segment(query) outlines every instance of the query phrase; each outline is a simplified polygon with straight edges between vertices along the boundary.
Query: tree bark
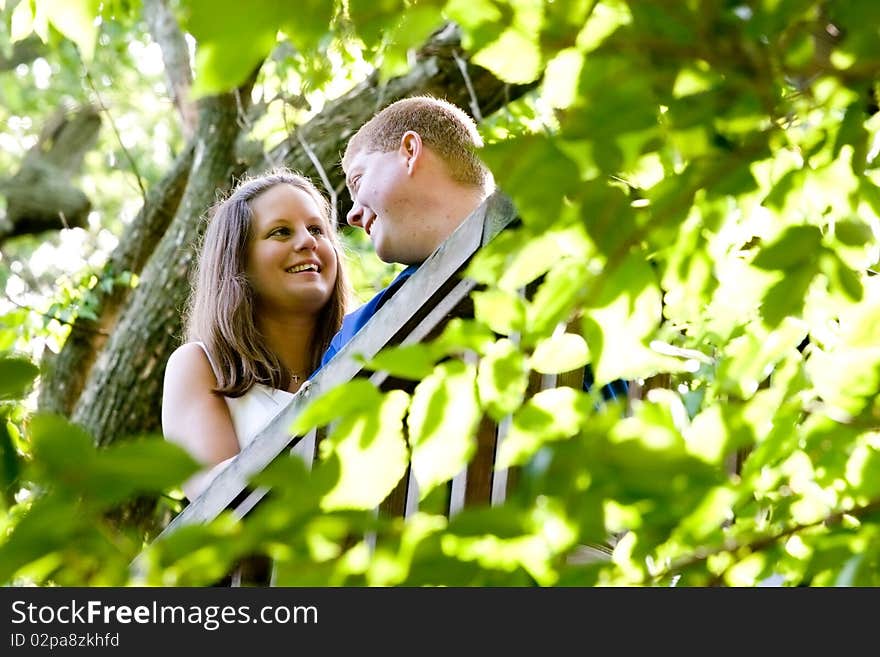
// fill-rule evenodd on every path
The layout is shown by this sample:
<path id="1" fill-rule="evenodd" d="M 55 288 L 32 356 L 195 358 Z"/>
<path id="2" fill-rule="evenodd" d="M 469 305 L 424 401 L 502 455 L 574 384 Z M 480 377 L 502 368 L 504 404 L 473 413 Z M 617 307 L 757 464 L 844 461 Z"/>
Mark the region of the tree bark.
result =
<path id="1" fill-rule="evenodd" d="M 173 14 L 169 8 L 167 0 L 144 0 L 144 14 L 151 36 L 160 47 L 162 54 L 168 90 L 181 118 L 184 136 L 188 139 L 194 135 L 198 117 L 195 103 L 190 98 L 190 91 L 193 81 L 189 52 L 184 36 Z"/>
<path id="2" fill-rule="evenodd" d="M 13 237 L 69 227 L 83 227 L 92 206 L 85 194 L 71 182 L 80 171 L 85 154 L 95 144 L 101 125 L 101 119 L 96 109 L 88 105 L 72 111 L 65 109 L 60 110 L 50 118 L 36 143 L 24 157 L 20 170 L 11 178 L 0 181 L 0 193 L 6 197 L 7 211 L 0 224 L 0 243 Z"/>

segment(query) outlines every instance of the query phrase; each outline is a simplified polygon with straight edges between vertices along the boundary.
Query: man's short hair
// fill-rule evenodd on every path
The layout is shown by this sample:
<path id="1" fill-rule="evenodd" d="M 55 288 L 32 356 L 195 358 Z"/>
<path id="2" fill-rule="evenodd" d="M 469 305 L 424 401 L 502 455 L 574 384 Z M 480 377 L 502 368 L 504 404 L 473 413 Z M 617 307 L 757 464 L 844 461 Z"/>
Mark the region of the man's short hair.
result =
<path id="1" fill-rule="evenodd" d="M 423 142 L 444 161 L 453 181 L 485 189 L 492 185 L 492 176 L 475 151 L 484 145 L 472 118 L 460 108 L 447 101 L 428 96 L 417 96 L 396 101 L 379 112 L 359 129 L 349 141 L 342 162 L 345 169 L 348 163 L 358 152 L 388 152 L 398 148 L 404 133 L 411 130 L 419 134 Z"/>

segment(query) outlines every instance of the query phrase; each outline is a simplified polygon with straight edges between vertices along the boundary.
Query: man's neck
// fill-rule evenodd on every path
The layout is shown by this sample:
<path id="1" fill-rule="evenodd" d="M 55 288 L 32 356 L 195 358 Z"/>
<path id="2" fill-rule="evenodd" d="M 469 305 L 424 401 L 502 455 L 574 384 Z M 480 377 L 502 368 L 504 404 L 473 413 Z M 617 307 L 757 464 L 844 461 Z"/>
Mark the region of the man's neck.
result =
<path id="1" fill-rule="evenodd" d="M 444 241 L 478 208 L 485 198 L 485 196 L 480 189 L 451 182 L 438 185 L 431 197 L 431 203 L 426 212 L 436 229 L 438 240 L 434 246 L 435 250 Z"/>

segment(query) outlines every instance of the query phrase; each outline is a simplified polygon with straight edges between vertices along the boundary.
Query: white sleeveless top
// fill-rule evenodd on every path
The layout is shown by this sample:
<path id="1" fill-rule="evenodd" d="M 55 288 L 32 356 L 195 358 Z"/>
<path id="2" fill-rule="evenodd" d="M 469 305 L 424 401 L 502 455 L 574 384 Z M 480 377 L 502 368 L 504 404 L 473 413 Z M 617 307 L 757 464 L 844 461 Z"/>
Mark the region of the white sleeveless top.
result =
<path id="1" fill-rule="evenodd" d="M 224 397 L 231 416 L 240 450 L 244 449 L 269 423 L 287 404 L 295 396 L 291 392 L 272 388 L 263 384 L 256 384 L 240 397 Z M 231 457 L 205 471 L 196 475 L 200 481 L 203 490 L 235 457 Z M 217 368 L 203 342 L 195 342 L 203 349 L 216 376 Z"/>
<path id="2" fill-rule="evenodd" d="M 224 397 L 230 412 L 240 449 L 244 449 L 262 429 L 266 427 L 276 414 L 281 411 L 294 396 L 291 392 L 272 388 L 263 384 L 256 384 L 240 397 Z M 203 342 L 196 342 L 204 351 L 216 375 L 217 368 Z"/>

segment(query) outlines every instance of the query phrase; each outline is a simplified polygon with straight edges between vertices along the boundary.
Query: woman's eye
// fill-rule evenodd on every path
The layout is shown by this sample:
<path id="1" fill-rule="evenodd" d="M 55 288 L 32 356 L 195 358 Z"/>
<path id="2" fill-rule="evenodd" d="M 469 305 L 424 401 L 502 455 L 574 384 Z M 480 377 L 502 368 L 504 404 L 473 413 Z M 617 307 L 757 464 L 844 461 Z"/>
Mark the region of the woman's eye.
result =
<path id="1" fill-rule="evenodd" d="M 322 227 L 318 225 L 314 225 L 309 227 L 309 232 L 313 235 L 323 235 L 324 232 Z"/>
<path id="2" fill-rule="evenodd" d="M 289 229 L 285 227 L 279 227 L 272 230 L 269 235 L 272 236 L 285 236 L 289 234 Z"/>

